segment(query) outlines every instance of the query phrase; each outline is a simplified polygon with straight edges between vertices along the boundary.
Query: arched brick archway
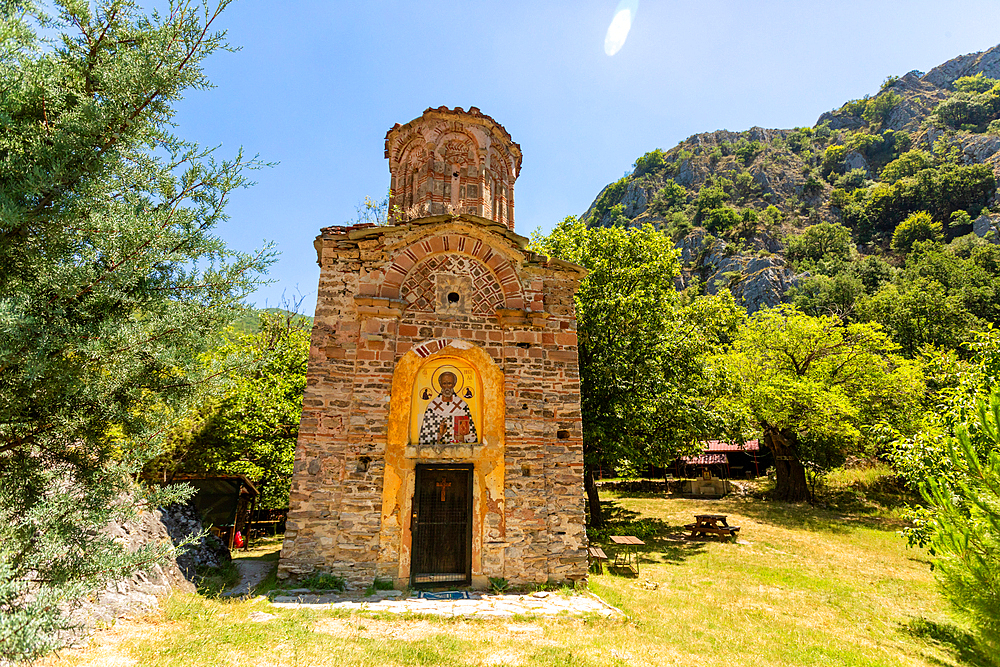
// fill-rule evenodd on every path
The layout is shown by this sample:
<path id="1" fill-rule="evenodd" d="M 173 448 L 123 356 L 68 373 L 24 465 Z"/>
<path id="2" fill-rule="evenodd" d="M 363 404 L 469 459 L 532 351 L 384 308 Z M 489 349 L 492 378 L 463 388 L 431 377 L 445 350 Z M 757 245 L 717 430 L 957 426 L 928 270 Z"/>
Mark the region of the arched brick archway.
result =
<path id="1" fill-rule="evenodd" d="M 468 255 L 478 260 L 489 269 L 503 293 L 506 308 L 516 310 L 525 309 L 525 303 L 519 279 L 510 260 L 480 240 L 456 234 L 447 234 L 420 240 L 403 249 L 390 264 L 378 289 L 377 296 L 397 300 L 401 298 L 400 290 L 410 273 L 426 258 L 434 254 L 453 253 Z"/>

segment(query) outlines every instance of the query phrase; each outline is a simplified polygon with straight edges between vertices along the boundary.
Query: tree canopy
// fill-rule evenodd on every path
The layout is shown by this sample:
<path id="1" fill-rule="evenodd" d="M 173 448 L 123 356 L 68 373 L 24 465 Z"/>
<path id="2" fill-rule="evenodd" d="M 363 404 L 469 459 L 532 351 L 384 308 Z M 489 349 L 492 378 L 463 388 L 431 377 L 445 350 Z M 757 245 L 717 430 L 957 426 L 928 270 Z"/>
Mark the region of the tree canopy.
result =
<path id="1" fill-rule="evenodd" d="M 293 460 L 301 414 L 309 350 L 310 328 L 306 319 L 260 311 L 261 329 L 255 334 L 232 334 L 231 339 L 211 353 L 227 365 L 238 367 L 224 393 L 197 406 L 172 430 L 164 452 L 146 466 L 147 473 L 157 478 L 169 480 L 178 473 L 242 474 L 252 480 L 260 492 L 258 508 L 287 508 Z"/>
<path id="2" fill-rule="evenodd" d="M 576 296 L 584 426 L 585 456 L 590 467 L 611 461 L 620 467 L 642 469 L 647 465 L 666 465 L 680 454 L 695 450 L 700 439 L 717 433 L 725 421 L 723 407 L 707 400 L 717 379 L 703 363 L 706 353 L 730 338 L 744 314 L 727 292 L 715 297 L 681 298 L 674 286 L 679 266 L 669 238 L 649 226 L 638 228 L 591 228 L 571 217 L 561 222 L 547 238 L 536 234 L 533 239 L 534 249 L 581 265 L 590 270 Z M 599 506 L 590 480 L 592 522 L 600 522 Z"/>
<path id="3" fill-rule="evenodd" d="M 210 87 L 202 66 L 207 55 L 226 47 L 225 35 L 212 27 L 227 0 L 213 6 L 172 1 L 164 15 L 145 15 L 133 1 L 109 0 L 94 4 L 56 0 L 50 17 L 31 1 L 0 2 L 0 303 L 0 563 L 0 659 L 30 659 L 58 645 L 54 631 L 63 626 L 58 607 L 100 583 L 118 578 L 166 554 L 165 545 L 130 554 L 101 530 L 112 518 L 123 522 L 147 505 L 179 494 L 146 494 L 132 482 L 143 464 L 160 446 L 169 424 L 222 370 L 202 364 L 199 356 L 212 346 L 213 335 L 229 322 L 270 261 L 270 249 L 249 256 L 231 251 L 212 231 L 225 217 L 225 205 L 233 190 L 248 185 L 246 170 L 260 165 L 238 153 L 228 160 L 172 134 L 173 104 L 187 91 Z"/>
<path id="4" fill-rule="evenodd" d="M 811 496 L 804 465 L 826 469 L 859 448 L 868 435 L 866 429 L 883 420 L 908 430 L 910 417 L 918 413 L 923 393 L 923 380 L 918 366 L 893 355 L 896 346 L 877 324 L 845 324 L 836 317 L 811 317 L 788 305 L 756 312 L 739 330 L 731 351 L 716 358 L 717 364 L 731 374 L 732 401 L 744 410 L 775 458 L 777 498 L 791 501 L 808 500 Z"/>

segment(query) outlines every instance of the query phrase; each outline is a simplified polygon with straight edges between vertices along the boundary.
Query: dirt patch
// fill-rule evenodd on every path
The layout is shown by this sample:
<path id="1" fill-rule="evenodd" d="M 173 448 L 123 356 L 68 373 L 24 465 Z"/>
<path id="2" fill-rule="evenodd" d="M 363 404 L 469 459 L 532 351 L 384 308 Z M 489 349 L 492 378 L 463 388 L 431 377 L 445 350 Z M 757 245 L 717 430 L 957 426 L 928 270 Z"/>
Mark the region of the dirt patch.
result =
<path id="1" fill-rule="evenodd" d="M 149 620 L 118 620 L 113 627 L 96 632 L 88 641 L 87 645 L 75 648 L 65 649 L 36 662 L 36 667 L 131 667 L 137 664 L 137 660 L 130 655 L 130 647 L 137 645 L 149 645 L 161 638 L 167 623 L 150 622 Z"/>
<path id="2" fill-rule="evenodd" d="M 314 628 L 316 632 L 347 639 L 364 638 L 381 638 L 405 641 L 414 641 L 442 633 L 454 629 L 431 624 L 427 621 L 405 621 L 395 622 L 364 618 L 355 618 L 349 619 L 331 618 L 319 620 Z"/>

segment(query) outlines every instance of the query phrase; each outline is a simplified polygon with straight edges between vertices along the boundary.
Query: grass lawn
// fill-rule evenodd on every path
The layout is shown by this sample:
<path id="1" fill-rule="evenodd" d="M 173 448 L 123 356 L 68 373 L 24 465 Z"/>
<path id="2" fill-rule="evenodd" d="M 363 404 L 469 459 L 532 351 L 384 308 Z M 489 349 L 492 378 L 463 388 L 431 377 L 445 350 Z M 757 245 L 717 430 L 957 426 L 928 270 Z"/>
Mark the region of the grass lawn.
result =
<path id="1" fill-rule="evenodd" d="M 198 667 L 271 665 L 297 667 L 328 665 L 637 665 L 759 666 L 818 665 L 828 666 L 989 665 L 939 596 L 923 552 L 907 549 L 892 514 L 780 504 L 751 499 L 695 500 L 601 491 L 616 527 L 638 526 L 647 533 L 639 578 L 608 572 L 590 577 L 591 589 L 627 614 L 623 619 L 577 618 L 465 620 L 277 609 L 262 602 L 225 601 L 192 595 L 173 595 L 159 615 L 141 621 L 123 622 L 97 636 L 90 647 L 45 660 L 45 666 L 116 665 Z M 682 526 L 697 513 L 727 513 L 730 524 L 742 526 L 739 544 L 686 540 Z M 249 622 L 248 616 L 258 610 L 278 616 L 267 623 Z M 273 559 L 274 543 L 252 556 Z"/>

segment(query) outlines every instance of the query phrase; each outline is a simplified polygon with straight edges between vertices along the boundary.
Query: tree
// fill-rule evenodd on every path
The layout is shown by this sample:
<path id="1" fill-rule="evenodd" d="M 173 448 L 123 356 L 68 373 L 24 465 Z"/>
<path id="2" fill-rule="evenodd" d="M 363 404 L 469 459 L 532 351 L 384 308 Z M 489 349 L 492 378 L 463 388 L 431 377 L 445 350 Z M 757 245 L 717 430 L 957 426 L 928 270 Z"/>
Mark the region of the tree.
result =
<path id="1" fill-rule="evenodd" d="M 665 465 L 678 456 L 694 449 L 699 440 L 719 430 L 724 408 L 704 399 L 713 394 L 714 375 L 708 374 L 703 355 L 732 335 L 743 314 L 728 292 L 713 298 L 686 299 L 678 296 L 673 283 L 679 270 L 677 256 L 668 238 L 647 225 L 640 228 L 588 228 L 571 216 L 559 224 L 548 237 L 533 235 L 534 249 L 581 265 L 590 270 L 576 296 L 585 456 L 587 464 L 586 484 L 592 525 L 601 526 L 602 518 L 592 469 L 602 462 L 642 469 L 648 464 Z"/>
<path id="2" fill-rule="evenodd" d="M 168 424 L 224 369 L 206 368 L 198 356 L 211 346 L 212 336 L 232 319 L 242 297 L 254 288 L 271 257 L 269 249 L 252 256 L 231 252 L 213 233 L 232 190 L 247 185 L 246 170 L 259 165 L 254 159 L 215 160 L 211 152 L 171 135 L 173 104 L 185 90 L 209 87 L 201 63 L 211 52 L 226 48 L 224 34 L 211 28 L 227 0 L 214 7 L 172 1 L 165 15 L 144 16 L 136 4 L 123 0 L 107 0 L 97 5 L 56 0 L 54 17 L 48 17 L 31 1 L 0 2 L 0 314 L 0 579 L 0 661 L 31 659 L 59 645 L 54 632 L 65 625 L 58 608 L 93 587 L 128 574 L 172 551 L 161 544 L 132 554 L 100 530 L 112 519 L 125 520 L 143 508 L 184 495 L 177 491 L 148 493 L 133 482 L 141 467 L 159 448 Z"/>
<path id="3" fill-rule="evenodd" d="M 891 247 L 895 252 L 906 253 L 910 251 L 914 243 L 921 241 L 939 241 L 943 239 L 942 227 L 941 223 L 933 220 L 930 214 L 924 211 L 920 211 L 911 214 L 897 226 L 892 236 Z"/>
<path id="4" fill-rule="evenodd" d="M 837 317 L 810 317 L 788 305 L 756 312 L 739 330 L 731 352 L 717 357 L 717 364 L 732 376 L 732 400 L 745 411 L 775 459 L 777 499 L 789 501 L 811 500 L 804 465 L 825 469 L 850 452 L 858 451 L 866 435 L 866 428 L 882 420 L 907 428 L 908 415 L 916 413 L 924 387 L 918 366 L 892 356 L 895 346 L 876 324 L 843 324 Z"/>
<path id="5" fill-rule="evenodd" d="M 808 227 L 800 234 L 787 238 L 787 256 L 792 260 L 809 262 L 814 263 L 825 259 L 839 261 L 849 260 L 854 252 L 854 248 L 851 239 L 850 230 L 840 224 L 823 222 Z"/>
<path id="6" fill-rule="evenodd" d="M 994 387 L 988 401 L 977 400 L 974 407 L 980 439 L 988 441 L 985 454 L 978 452 L 967 425 L 959 425 L 955 430 L 955 436 L 946 438 L 945 443 L 951 475 L 943 478 L 927 477 L 921 485 L 921 492 L 933 510 L 935 529 L 930 541 L 941 589 L 957 611 L 971 619 L 977 628 L 981 643 L 991 656 L 1000 654 L 1000 518 L 1000 388 Z"/>
<path id="7" fill-rule="evenodd" d="M 215 353 L 230 367 L 250 361 L 234 373 L 233 381 L 219 398 L 198 406 L 171 435 L 165 451 L 145 468 L 150 475 L 170 481 L 177 473 L 243 474 L 253 481 L 260 492 L 258 506 L 264 508 L 287 508 L 292 468 L 302 408 L 302 395 L 305 388 L 311 326 L 306 318 L 260 312 L 261 330 L 254 334 L 236 334 Z"/>

